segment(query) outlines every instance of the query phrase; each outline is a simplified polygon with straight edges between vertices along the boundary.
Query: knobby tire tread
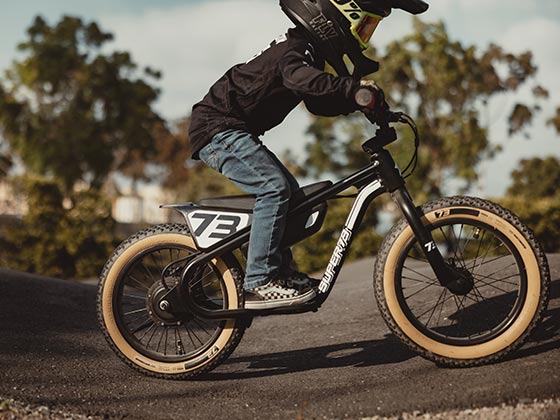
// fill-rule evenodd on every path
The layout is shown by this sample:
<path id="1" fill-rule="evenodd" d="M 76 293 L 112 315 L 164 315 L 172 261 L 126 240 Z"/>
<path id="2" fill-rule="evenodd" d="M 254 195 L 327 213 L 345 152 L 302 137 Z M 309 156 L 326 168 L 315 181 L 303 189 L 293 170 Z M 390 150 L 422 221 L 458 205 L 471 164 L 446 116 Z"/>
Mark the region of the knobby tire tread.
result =
<path id="1" fill-rule="evenodd" d="M 504 358 L 523 344 L 538 325 L 542 319 L 546 310 L 550 293 L 550 276 L 548 263 L 543 249 L 531 229 L 524 224 L 515 214 L 499 205 L 488 200 L 466 196 L 454 196 L 439 199 L 422 205 L 419 209 L 421 215 L 443 208 L 457 206 L 463 206 L 476 208 L 490 212 L 511 223 L 527 240 L 538 262 L 541 278 L 541 293 L 539 305 L 531 322 L 522 335 L 517 338 L 514 343 L 497 353 L 477 359 L 453 359 L 435 354 L 416 344 L 404 334 L 394 320 L 386 304 L 384 297 L 383 283 L 384 267 L 388 254 L 396 239 L 408 225 L 405 219 L 402 219 L 392 227 L 381 245 L 374 267 L 374 288 L 376 300 L 381 314 L 392 333 L 409 348 L 418 353 L 423 357 L 445 367 L 471 367 L 494 363 Z"/>
<path id="2" fill-rule="evenodd" d="M 138 241 L 153 235 L 165 233 L 174 233 L 191 236 L 191 234 L 187 226 L 182 224 L 161 224 L 147 228 L 136 233 L 126 239 L 117 247 L 103 267 L 100 277 L 96 303 L 98 321 L 103 334 L 110 347 L 125 364 L 136 371 L 153 378 L 171 380 L 185 380 L 192 379 L 208 372 L 215 368 L 228 358 L 238 345 L 245 332 L 246 326 L 240 321 L 237 322 L 232 335 L 226 345 L 212 361 L 201 367 L 188 372 L 170 375 L 154 372 L 140 367 L 128 359 L 113 342 L 103 320 L 102 296 L 104 283 L 110 269 L 115 262 L 126 249 Z M 243 302 L 243 290 L 242 286 L 243 278 L 243 271 L 239 268 L 228 264 L 229 269 L 235 282 L 239 302 Z M 233 264 L 232 257 L 229 262 Z"/>

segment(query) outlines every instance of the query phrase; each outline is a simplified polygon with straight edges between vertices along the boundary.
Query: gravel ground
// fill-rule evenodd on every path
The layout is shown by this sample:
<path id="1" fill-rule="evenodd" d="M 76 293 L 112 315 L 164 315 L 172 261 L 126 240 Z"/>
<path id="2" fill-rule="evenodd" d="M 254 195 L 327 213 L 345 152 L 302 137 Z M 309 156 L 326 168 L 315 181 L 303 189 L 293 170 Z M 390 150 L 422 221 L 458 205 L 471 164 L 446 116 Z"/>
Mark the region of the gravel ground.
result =
<path id="1" fill-rule="evenodd" d="M 0 420 L 97 420 L 102 418 L 81 415 L 79 414 L 64 412 L 57 410 L 52 410 L 45 406 L 33 406 L 27 405 L 17 402 L 12 399 L 5 399 L 0 397 Z"/>
<path id="2" fill-rule="evenodd" d="M 503 405 L 495 407 L 489 407 L 461 410 L 452 410 L 434 414 L 417 412 L 409 413 L 403 413 L 399 416 L 385 417 L 376 416 L 364 418 L 360 420 L 490 420 L 556 420 L 560 419 L 560 399 L 539 401 L 519 403 L 515 406 L 511 405 Z"/>
<path id="3" fill-rule="evenodd" d="M 438 413 L 422 413 L 418 412 L 408 413 L 403 413 L 399 416 L 385 417 L 376 416 L 363 418 L 359 420 L 489 420 L 560 420 L 560 399 L 540 401 L 521 402 L 516 405 L 505 405 L 463 410 L 455 410 Z M 94 417 L 54 410 L 44 406 L 33 407 L 19 403 L 13 400 L 0 398 L 0 420 L 101 420 L 101 417 Z M 306 420 L 298 416 L 297 420 Z"/>

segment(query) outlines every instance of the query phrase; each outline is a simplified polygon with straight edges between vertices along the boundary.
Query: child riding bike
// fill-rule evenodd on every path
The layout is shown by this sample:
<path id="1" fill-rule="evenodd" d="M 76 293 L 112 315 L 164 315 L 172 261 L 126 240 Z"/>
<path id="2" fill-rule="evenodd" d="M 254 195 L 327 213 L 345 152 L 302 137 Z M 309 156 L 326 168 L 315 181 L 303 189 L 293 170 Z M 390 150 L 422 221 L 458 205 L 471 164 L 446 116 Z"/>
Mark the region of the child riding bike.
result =
<path id="1" fill-rule="evenodd" d="M 242 190 L 256 197 L 250 236 L 244 285 L 245 293 L 245 309 L 264 309 L 304 303 L 314 298 L 318 282 L 307 275 L 291 269 L 291 252 L 281 247 L 291 195 L 299 188 L 298 182 L 280 161 L 259 139 L 262 134 L 281 123 L 287 115 L 302 101 L 312 114 L 324 116 L 346 115 L 358 110 L 373 112 L 385 106 L 382 91 L 371 81 L 362 79 L 377 70 L 378 64 L 363 54 L 376 27 L 402 0 L 280 0 L 280 7 L 296 26 L 272 42 L 269 47 L 246 62 L 233 67 L 212 86 L 206 96 L 193 107 L 189 132 L 192 155 L 228 178 Z M 428 5 L 420 0 L 407 0 L 406 10 L 416 6 L 416 14 L 425 11 Z M 326 62 L 333 68 L 336 75 L 324 71 Z"/>

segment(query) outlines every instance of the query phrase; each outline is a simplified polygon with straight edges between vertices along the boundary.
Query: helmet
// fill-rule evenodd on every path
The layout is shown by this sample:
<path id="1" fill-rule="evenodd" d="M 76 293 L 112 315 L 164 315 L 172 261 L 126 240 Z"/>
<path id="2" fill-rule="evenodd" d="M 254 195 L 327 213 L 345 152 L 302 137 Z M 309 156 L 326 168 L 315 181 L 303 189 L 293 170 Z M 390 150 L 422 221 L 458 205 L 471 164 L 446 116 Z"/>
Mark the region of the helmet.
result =
<path id="1" fill-rule="evenodd" d="M 407 0 L 280 0 L 280 5 L 285 14 L 298 26 L 302 28 L 310 40 L 320 51 L 339 76 L 352 76 L 357 79 L 361 78 L 378 70 L 378 63 L 365 56 L 363 52 L 368 46 L 369 41 L 379 22 L 390 14 L 392 7 L 400 7 L 394 3 Z"/>
<path id="2" fill-rule="evenodd" d="M 303 28 L 313 45 L 318 48 L 326 60 L 333 68 L 339 76 L 352 76 L 358 79 L 379 69 L 378 63 L 366 57 L 363 52 L 367 47 L 370 39 L 379 22 L 391 13 L 391 7 L 386 5 L 387 1 L 381 0 L 376 1 L 358 0 L 280 0 L 280 5 L 285 14 L 298 26 Z"/>

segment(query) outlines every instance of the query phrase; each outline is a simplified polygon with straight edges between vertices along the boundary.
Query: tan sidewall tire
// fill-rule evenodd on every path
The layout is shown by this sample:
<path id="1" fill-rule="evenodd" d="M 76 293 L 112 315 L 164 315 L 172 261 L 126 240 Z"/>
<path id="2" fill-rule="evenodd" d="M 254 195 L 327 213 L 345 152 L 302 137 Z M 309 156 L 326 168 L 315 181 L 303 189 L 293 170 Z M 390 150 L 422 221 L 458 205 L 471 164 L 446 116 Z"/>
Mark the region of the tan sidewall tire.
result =
<path id="1" fill-rule="evenodd" d="M 121 333 L 117 325 L 113 311 L 113 297 L 117 281 L 121 272 L 133 258 L 148 248 L 163 244 L 175 244 L 196 249 L 196 245 L 191 237 L 176 233 L 160 233 L 140 239 L 125 250 L 114 262 L 105 276 L 101 298 L 101 305 L 104 325 L 113 343 L 126 359 L 142 368 L 155 373 L 169 375 L 186 373 L 204 367 L 220 354 L 227 344 L 234 332 L 235 324 L 234 320 L 227 321 L 220 335 L 212 346 L 204 353 L 191 360 L 173 363 L 165 363 L 146 357 L 130 346 Z M 227 292 L 228 300 L 228 308 L 238 308 L 238 298 L 235 281 L 229 269 L 222 260 L 214 260 L 213 262 L 223 277 Z"/>
<path id="2" fill-rule="evenodd" d="M 461 213 L 460 218 L 482 221 L 494 227 L 509 239 L 516 246 L 526 268 L 527 280 L 527 295 L 521 311 L 513 324 L 502 334 L 487 342 L 470 346 L 456 346 L 444 344 L 436 341 L 423 334 L 409 321 L 399 305 L 395 283 L 396 271 L 399 257 L 403 249 L 414 234 L 410 227 L 405 228 L 396 239 L 387 256 L 383 274 L 383 286 L 386 304 L 391 316 L 398 327 L 413 343 L 434 354 L 448 358 L 457 359 L 479 359 L 498 353 L 510 346 L 525 332 L 532 322 L 535 315 L 538 311 L 541 293 L 541 278 L 538 261 L 529 243 L 514 226 L 502 218 L 494 214 L 483 210 L 476 209 L 481 213 L 477 216 Z M 457 218 L 459 215 L 449 215 L 450 208 L 443 207 L 432 211 L 426 214 L 425 218 L 428 223 L 440 222 L 452 218 Z M 436 213 L 440 216 L 436 219 Z"/>

